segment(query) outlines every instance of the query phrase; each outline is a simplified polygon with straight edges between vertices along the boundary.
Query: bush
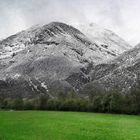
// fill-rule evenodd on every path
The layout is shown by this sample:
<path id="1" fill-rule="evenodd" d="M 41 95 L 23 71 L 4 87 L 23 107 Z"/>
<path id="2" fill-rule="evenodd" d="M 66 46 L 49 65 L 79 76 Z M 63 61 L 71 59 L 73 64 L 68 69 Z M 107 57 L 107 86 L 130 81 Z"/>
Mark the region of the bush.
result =
<path id="1" fill-rule="evenodd" d="M 23 100 L 24 104 L 24 110 L 31 110 L 35 109 L 34 104 L 34 100 L 32 99 L 25 99 Z"/>
<path id="2" fill-rule="evenodd" d="M 47 103 L 46 104 L 46 109 L 49 110 L 60 110 L 60 101 L 56 98 L 51 98 L 53 99 L 48 99 Z"/>
<path id="3" fill-rule="evenodd" d="M 18 110 L 23 110 L 24 108 L 24 104 L 22 99 L 15 99 L 11 101 L 10 99 L 10 108 Z"/>

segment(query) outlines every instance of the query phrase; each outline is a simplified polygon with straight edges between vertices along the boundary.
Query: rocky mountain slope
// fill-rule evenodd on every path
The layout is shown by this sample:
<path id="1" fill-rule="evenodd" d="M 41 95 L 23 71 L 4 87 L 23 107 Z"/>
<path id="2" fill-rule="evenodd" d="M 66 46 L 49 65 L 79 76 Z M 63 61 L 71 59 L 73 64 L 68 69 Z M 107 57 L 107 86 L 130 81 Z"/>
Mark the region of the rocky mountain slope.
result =
<path id="1" fill-rule="evenodd" d="M 96 66 L 99 67 L 101 63 L 114 59 L 119 53 L 113 47 L 109 46 L 104 46 L 105 44 L 103 38 L 100 39 L 100 44 L 95 41 L 90 39 L 79 30 L 69 25 L 62 23 L 57 22 L 53 22 L 43 26 L 36 26 L 24 31 L 18 33 L 5 39 L 0 42 L 0 96 L 13 97 L 19 97 L 30 98 L 42 93 L 52 97 L 60 93 L 73 89 L 77 91 L 82 87 L 88 83 L 92 82 L 97 78 L 94 73 Z M 118 44 L 119 48 L 124 48 L 124 44 L 126 44 L 126 48 L 122 49 L 122 53 L 127 47 L 127 43 L 122 43 Z M 108 36 L 109 39 L 105 38 L 109 41 L 112 36 Z M 117 40 L 121 40 L 119 36 Z M 128 47 L 129 50 L 129 44 Z"/>
<path id="2" fill-rule="evenodd" d="M 93 88 L 102 87 L 102 90 L 106 91 L 116 89 L 114 90 L 120 91 L 120 92 L 125 94 L 129 93 L 132 89 L 140 86 L 140 45 L 137 45 L 137 46 L 122 54 L 118 57 L 108 63 L 100 64 L 95 66 L 93 70 L 92 70 L 90 74 L 92 78 L 91 82 L 84 87 L 86 88 L 90 86 Z"/>

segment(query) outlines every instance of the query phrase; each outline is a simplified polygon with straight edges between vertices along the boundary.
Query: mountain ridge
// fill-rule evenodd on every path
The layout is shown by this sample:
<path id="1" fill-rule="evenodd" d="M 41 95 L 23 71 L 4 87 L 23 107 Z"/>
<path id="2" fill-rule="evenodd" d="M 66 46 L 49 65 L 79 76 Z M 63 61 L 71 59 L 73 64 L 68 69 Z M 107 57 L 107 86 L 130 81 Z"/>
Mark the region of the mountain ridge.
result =
<path id="1" fill-rule="evenodd" d="M 95 68 L 96 68 L 103 63 L 107 63 L 119 55 L 113 52 L 107 48 L 98 44 L 93 39 L 92 41 L 83 33 L 79 30 L 69 25 L 63 23 L 57 22 L 53 22 L 46 25 L 41 26 L 37 26 L 24 31 L 18 33 L 5 39 L 0 42 L 0 48 L 1 52 L 0 57 L 0 96 L 19 97 L 24 97 L 30 98 L 42 93 L 50 96 L 54 96 L 60 92 L 66 92 L 72 89 L 77 92 L 85 85 L 93 81 L 94 74 L 92 74 Z M 103 77 L 102 75 L 98 77 Z"/>

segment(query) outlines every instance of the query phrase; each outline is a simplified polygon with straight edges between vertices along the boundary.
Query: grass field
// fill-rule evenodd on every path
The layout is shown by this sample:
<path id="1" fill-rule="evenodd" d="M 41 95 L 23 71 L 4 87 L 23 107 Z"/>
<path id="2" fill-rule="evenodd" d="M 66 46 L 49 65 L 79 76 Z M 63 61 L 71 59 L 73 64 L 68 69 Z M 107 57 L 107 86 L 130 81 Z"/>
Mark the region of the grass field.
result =
<path id="1" fill-rule="evenodd" d="M 140 116 L 118 115 L 105 114 L 91 113 L 65 112 L 61 112 L 35 111 L 20 111 L 16 112 L 1 111 L 0 114 L 0 140 L 140 140 Z"/>

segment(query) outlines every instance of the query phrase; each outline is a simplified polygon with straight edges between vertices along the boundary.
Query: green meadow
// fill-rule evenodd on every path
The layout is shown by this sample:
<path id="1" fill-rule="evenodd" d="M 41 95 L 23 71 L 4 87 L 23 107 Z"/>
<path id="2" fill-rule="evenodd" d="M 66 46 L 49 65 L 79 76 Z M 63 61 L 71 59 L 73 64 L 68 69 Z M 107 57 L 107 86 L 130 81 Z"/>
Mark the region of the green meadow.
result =
<path id="1" fill-rule="evenodd" d="M 128 115 L 119 115 L 107 114 L 95 113 L 73 112 L 68 112 L 46 111 L 1 111 L 0 114 L 0 140 L 140 140 L 140 116 Z"/>

